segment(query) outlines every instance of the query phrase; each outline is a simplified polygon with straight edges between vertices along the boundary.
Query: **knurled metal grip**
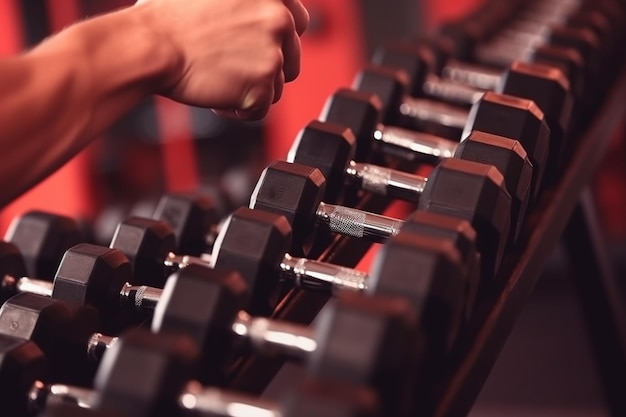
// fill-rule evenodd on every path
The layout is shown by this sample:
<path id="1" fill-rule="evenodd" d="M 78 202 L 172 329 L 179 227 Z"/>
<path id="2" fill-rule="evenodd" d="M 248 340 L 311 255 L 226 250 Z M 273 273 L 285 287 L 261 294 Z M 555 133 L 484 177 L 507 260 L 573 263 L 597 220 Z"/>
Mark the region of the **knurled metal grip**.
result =
<path id="1" fill-rule="evenodd" d="M 363 237 L 365 233 L 365 223 L 366 217 L 365 213 L 360 211 L 341 206 L 332 205 L 326 205 L 322 203 L 320 206 L 324 206 L 330 208 L 330 211 L 323 212 L 324 217 L 327 219 L 327 223 L 330 230 L 337 233 L 359 238 Z"/>
<path id="2" fill-rule="evenodd" d="M 366 238 L 372 241 L 381 243 L 386 241 L 389 238 L 398 234 L 403 224 L 402 221 L 389 217 L 346 207 L 320 203 L 316 212 L 317 217 L 319 221 L 327 226 L 331 231 L 345 235 L 360 238 Z"/>

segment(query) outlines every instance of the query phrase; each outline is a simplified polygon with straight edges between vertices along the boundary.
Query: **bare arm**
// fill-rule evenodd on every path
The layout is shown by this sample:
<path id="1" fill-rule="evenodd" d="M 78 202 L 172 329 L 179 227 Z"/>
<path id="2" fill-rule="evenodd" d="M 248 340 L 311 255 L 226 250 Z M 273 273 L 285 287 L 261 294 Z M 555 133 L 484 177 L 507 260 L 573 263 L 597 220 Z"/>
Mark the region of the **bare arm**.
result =
<path id="1" fill-rule="evenodd" d="M 281 1 L 240 0 L 229 2 L 218 0 L 187 1 L 183 7 L 171 0 L 150 0 L 130 8 L 80 23 L 51 38 L 26 54 L 12 59 L 0 61 L 0 153 L 0 207 L 5 205 L 58 168 L 82 149 L 96 136 L 144 98 L 152 94 L 164 94 L 182 102 L 229 111 L 238 110 L 242 118 L 258 118 L 267 113 L 270 103 L 279 99 L 283 81 L 295 78 L 299 69 L 299 47 L 294 53 L 284 49 L 283 44 L 297 39 L 296 28 L 302 18 L 293 13 L 295 1 L 287 9 Z"/>

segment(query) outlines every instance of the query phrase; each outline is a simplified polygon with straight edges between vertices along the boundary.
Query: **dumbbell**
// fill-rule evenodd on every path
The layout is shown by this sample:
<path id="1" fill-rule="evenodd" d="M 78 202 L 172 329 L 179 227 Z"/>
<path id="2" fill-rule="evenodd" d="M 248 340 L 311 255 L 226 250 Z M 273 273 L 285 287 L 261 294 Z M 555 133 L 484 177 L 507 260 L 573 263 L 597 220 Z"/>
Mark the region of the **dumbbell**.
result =
<path id="1" fill-rule="evenodd" d="M 38 380 L 46 380 L 48 373 L 47 362 L 43 353 L 34 342 L 4 335 L 0 335 L 0 400 L 3 415 L 14 417 L 28 416 L 28 401 L 27 394 L 34 383 Z"/>
<path id="2" fill-rule="evenodd" d="M 500 32 L 486 43 L 477 45 L 474 51 L 476 60 L 495 65 L 509 64 L 515 60 L 524 59 L 531 53 L 537 45 L 549 44 L 575 48 L 582 53 L 589 75 L 594 74 L 600 76 L 604 73 L 602 65 L 611 63 L 610 54 L 616 51 L 615 47 L 621 37 L 621 28 L 600 10 L 588 7 L 584 10 L 575 11 L 568 16 L 560 23 L 532 27 L 525 31 L 522 25 L 512 26 Z"/>
<path id="3" fill-rule="evenodd" d="M 538 177 L 542 180 L 546 178 L 552 180 L 557 177 L 565 143 L 564 130 L 569 122 L 569 116 L 572 103 L 566 81 L 559 70 L 541 66 L 541 71 L 546 70 L 545 77 L 536 77 L 547 82 L 542 86 L 544 98 L 543 109 L 539 103 L 512 95 L 487 92 L 468 110 L 442 103 L 430 102 L 426 100 L 403 98 L 406 85 L 398 73 L 392 70 L 373 66 L 364 69 L 356 76 L 355 89 L 378 96 L 382 101 L 383 118 L 388 124 L 416 128 L 457 140 L 476 130 L 518 140 L 524 147 L 535 169 L 541 170 Z M 539 69 L 539 63 L 532 68 L 520 68 L 512 77 L 522 82 L 525 75 Z M 426 122 L 421 126 L 403 121 L 404 113 Z M 536 179 L 533 185 L 535 190 L 542 185 Z M 333 115 L 334 120 L 342 118 L 341 112 L 337 111 L 338 115 Z M 558 117 L 556 124 L 549 117 Z M 527 87 L 532 91 L 532 86 Z"/>
<path id="4" fill-rule="evenodd" d="M 288 253 L 291 246 L 291 227 L 283 216 L 274 213 L 246 208 L 240 208 L 227 218 L 217 240 L 214 252 L 204 259 L 177 257 L 187 261 L 182 265 L 185 269 L 192 265 L 236 270 L 245 280 L 250 289 L 250 299 L 247 303 L 248 311 L 254 314 L 267 315 L 275 309 L 282 282 L 287 281 L 300 288 L 334 294 L 344 291 L 386 291 L 397 284 L 387 284 L 395 279 L 392 275 L 373 279 L 365 272 L 328 263 L 295 257 Z M 453 329 L 445 338 L 451 341 L 460 324 L 456 319 L 464 314 L 469 318 L 479 285 L 479 275 L 473 272 L 480 265 L 476 255 L 475 232 L 467 222 L 432 213 L 416 212 L 408 218 L 400 233 L 402 242 L 407 241 L 410 234 L 410 247 L 415 261 L 420 262 L 406 279 L 409 286 L 403 289 L 403 294 L 411 299 L 415 306 L 423 304 L 426 281 L 433 285 L 432 293 L 439 294 L 435 287 L 445 286 L 449 282 L 456 282 L 462 290 L 444 293 L 447 298 L 436 302 L 454 311 L 454 324 L 449 326 Z M 118 236 L 124 239 L 126 229 L 133 228 L 132 234 L 152 234 L 149 229 L 161 227 L 157 221 L 132 217 L 120 225 Z M 129 255 L 154 263 L 154 267 L 163 262 L 152 250 L 154 244 L 137 248 L 141 252 Z M 437 319 L 445 313 L 432 311 L 423 313 L 425 320 Z M 176 255 L 171 255 L 164 264 L 172 266 Z M 419 287 L 411 289 L 410 283 L 421 283 Z M 390 241 L 386 244 L 396 245 Z"/>
<path id="5" fill-rule="evenodd" d="M 35 210 L 27 212 L 13 219 L 5 235 L 5 240 L 15 245 L 21 254 L 25 269 L 23 274 L 49 280 L 53 279 L 59 262 L 66 250 L 75 245 L 84 241 L 84 234 L 76 221 L 69 217 L 53 213 Z"/>
<path id="6" fill-rule="evenodd" d="M 511 197 L 506 188 L 503 176 L 495 167 L 458 159 L 447 159 L 440 163 L 428 177 L 412 176 L 410 189 L 420 194 L 418 209 L 459 217 L 470 221 L 477 234 L 477 246 L 482 258 L 482 275 L 487 279 L 494 277 L 503 255 L 510 229 Z M 292 252 L 301 248 L 314 237 L 315 227 L 320 225 L 335 233 L 377 241 L 385 240 L 397 234 L 404 223 L 400 220 L 368 213 L 360 210 L 321 202 L 325 191 L 325 179 L 318 169 L 304 165 L 276 160 L 263 171 L 250 201 L 250 207 L 274 212 L 286 216 L 294 231 L 294 239 L 292 243 Z"/>
<path id="7" fill-rule="evenodd" d="M 534 101 L 544 113 L 552 134 L 560 147 L 566 137 L 574 95 L 568 79 L 558 67 L 537 63 L 516 61 L 511 64 L 502 75 L 493 92 L 509 95 Z M 400 47 L 381 49 L 373 59 L 374 64 L 405 71 L 408 77 L 406 97 L 396 97 L 393 111 L 404 116 L 406 123 L 429 126 L 441 116 L 436 113 L 447 108 L 444 104 L 422 98 L 428 66 L 418 48 Z M 472 105 L 484 91 L 478 90 L 468 90 L 467 86 L 456 83 L 445 83 L 436 88 L 435 83 L 429 81 L 430 94 L 436 93 L 445 101 L 459 102 L 465 100 L 466 104 Z M 380 89 L 375 86 L 369 86 L 370 80 L 360 81 L 361 73 L 357 78 L 355 89 L 375 93 Z M 453 114 L 462 114 L 462 108 L 455 112 L 453 107 L 448 110 Z M 437 105 L 437 110 L 428 109 Z"/>
<path id="8" fill-rule="evenodd" d="M 237 216 L 231 217 L 218 242 L 211 265 L 217 268 L 236 268 L 245 278 L 253 290 L 252 299 L 247 302 L 249 311 L 266 315 L 272 312 L 276 303 L 280 279 L 290 278 L 303 288 L 336 292 L 342 289 L 361 291 L 365 290 L 367 274 L 347 268 L 292 257 L 287 254 L 291 232 L 288 222 L 281 216 L 241 208 Z M 81 244 L 69 250 L 64 257 L 54 284 L 32 280 L 28 281 L 28 288 L 40 294 L 64 301 L 73 311 L 86 304 L 95 307 L 103 321 L 113 320 L 122 321 L 119 317 L 121 312 L 133 312 L 152 313 L 157 306 L 163 292 L 160 288 L 130 284 L 130 264 L 124 255 L 118 250 L 87 244 Z M 435 317 L 443 321 L 444 314 L 451 316 L 450 331 L 441 337 L 447 346 L 451 344 L 459 327 L 464 313 L 469 309 L 477 291 L 478 281 L 463 276 L 461 256 L 455 246 L 456 242 L 418 236 L 411 239 L 411 250 L 414 256 L 421 252 L 412 281 L 421 285 L 411 293 L 405 282 L 402 295 L 413 298 L 414 305 L 422 305 L 427 309 L 424 319 Z M 445 302 L 438 302 L 455 313 L 430 311 L 429 303 L 423 304 L 424 295 L 420 293 L 425 287 L 424 282 L 429 282 L 434 293 L 438 292 L 437 288 L 448 285 Z M 368 291 L 387 292 L 399 285 L 393 281 L 399 278 L 390 276 L 376 278 L 374 287 L 370 282 Z M 448 282 L 456 282 L 456 291 L 450 290 Z M 442 235 L 453 232 L 444 230 L 430 233 Z M 415 230 L 427 228 L 416 223 Z M 23 288 L 20 284 L 23 279 L 14 287 Z M 471 259 L 474 255 L 470 252 L 467 256 Z M 409 235 L 410 227 L 404 234 Z"/>
<path id="9" fill-rule="evenodd" d="M 141 345 L 148 346 L 172 334 L 186 335 L 191 345 L 199 348 L 199 354 L 194 360 L 193 376 L 204 383 L 212 384 L 211 379 L 224 365 L 229 354 L 250 351 L 272 356 L 278 355 L 287 359 L 307 362 L 310 371 L 313 375 L 331 378 L 347 382 L 370 385 L 379 393 L 385 409 L 400 410 L 405 401 L 410 400 L 415 381 L 419 375 L 419 367 L 424 365 L 422 342 L 417 340 L 418 326 L 418 316 L 402 297 L 364 296 L 352 293 L 344 293 L 330 301 L 318 317 L 317 324 L 311 327 L 261 318 L 255 318 L 238 309 L 245 299 L 246 285 L 238 274 L 230 271 L 195 267 L 204 270 L 206 275 L 183 286 L 176 283 L 183 277 L 191 278 L 187 268 L 178 272 L 164 289 L 163 299 L 155 313 L 152 326 L 160 326 L 159 334 L 144 337 Z M 113 367 L 112 358 L 119 358 L 127 340 L 121 337 L 104 355 L 94 382 L 97 389 L 103 384 L 101 370 Z M 136 365 L 130 369 L 139 369 Z"/>
<path id="10" fill-rule="evenodd" d="M 495 36 L 505 28 L 526 16 L 533 17 L 533 12 L 539 9 L 543 12 L 539 17 L 542 21 L 558 19 L 556 15 L 568 8 L 573 8 L 572 2 L 547 2 L 517 2 L 512 4 L 495 2 L 486 2 L 473 12 L 459 20 L 445 22 L 436 29 L 434 36 L 435 40 L 446 40 L 454 44 L 457 59 L 470 60 L 474 57 L 472 53 L 477 44 L 484 43 Z"/>
<path id="11" fill-rule="evenodd" d="M 327 185 L 324 200 L 333 203 L 340 202 L 346 184 L 351 184 L 370 192 L 414 202 L 419 201 L 419 193 L 412 188 L 406 188 L 415 183 L 415 176 L 391 169 L 353 160 L 357 141 L 349 129 L 337 124 L 317 121 L 312 121 L 299 133 L 289 152 L 287 161 L 318 168 L 327 180 Z M 407 131 L 403 138 L 404 129 L 395 129 L 394 139 L 400 143 L 406 144 L 410 142 L 412 147 L 428 155 L 440 155 L 441 159 L 453 157 L 495 166 L 504 176 L 507 189 L 512 198 L 511 227 L 510 240 L 515 243 L 521 231 L 530 197 L 533 168 L 522 145 L 516 141 L 482 132 L 474 131 L 460 143 L 424 134 Z M 416 152 L 410 151 L 410 157 L 414 160 Z"/>
<path id="12" fill-rule="evenodd" d="M 225 416 L 258 414 L 294 416 L 320 416 L 332 411 L 336 416 L 373 416 L 379 412 L 378 396 L 375 392 L 358 384 L 343 383 L 325 376 L 308 377 L 286 393 L 282 402 L 276 403 L 233 392 L 225 391 L 210 387 L 203 387 L 196 381 L 191 379 L 198 354 L 196 347 L 186 338 L 176 335 L 155 335 L 139 330 L 124 335 L 112 351 L 106 355 L 94 381 L 95 391 L 60 385 L 45 385 L 40 382 L 35 383 L 30 392 L 31 404 L 34 409 L 47 409 L 46 403 L 74 404 L 78 408 L 87 408 L 91 410 L 117 412 L 124 416 L 142 417 L 159 416 Z M 321 364 L 319 373 L 333 372 L 332 365 Z M 65 393 L 61 395 L 55 395 L 54 388 Z M 143 372 L 131 372 L 137 368 Z"/>
<path id="13" fill-rule="evenodd" d="M 113 331 L 131 319 L 126 315 L 133 312 L 138 289 L 145 300 L 155 297 L 153 291 L 159 292 L 162 290 L 151 287 L 136 287 L 134 279 L 131 264 L 121 251 L 91 244 L 82 243 L 70 248 L 62 258 L 53 282 L 26 277 L 16 277 L 5 274 L 0 284 L 2 296 L 6 299 L 20 292 L 30 292 L 62 301 L 73 311 L 86 307 L 94 308 L 98 313 L 104 330 Z M 0 261 L 4 258 L 5 252 L 10 259 L 15 255 L 7 242 L 0 242 Z"/>
<path id="14" fill-rule="evenodd" d="M 220 211 L 216 208 L 216 204 L 212 198 L 207 195 L 195 195 L 165 194 L 159 201 L 152 217 L 153 219 L 162 220 L 168 223 L 175 233 L 177 249 L 183 253 L 198 256 L 206 250 L 207 246 L 211 246 L 217 233 L 216 226 L 220 220 Z"/>
<path id="15" fill-rule="evenodd" d="M 572 10 L 568 11 L 555 20 L 547 20 L 545 25 L 534 23 L 526 31 L 523 25 L 510 25 L 490 39 L 479 39 L 475 25 L 462 22 L 443 26 L 437 36 L 438 41 L 434 46 L 439 56 L 437 69 L 443 77 L 458 82 L 464 82 L 477 79 L 476 75 L 481 75 L 483 68 L 489 75 L 494 70 L 489 67 L 506 67 L 516 60 L 533 60 L 535 46 L 548 45 L 576 49 L 582 56 L 588 71 L 586 77 L 597 75 L 598 64 L 607 60 L 607 52 L 616 51 L 615 46 L 622 36 L 623 12 L 615 13 L 614 7 L 607 2 L 603 5 L 588 3 L 577 11 Z M 460 61 L 472 61 L 486 65 L 481 67 L 475 64 L 468 67 Z M 521 43 L 527 48 L 515 47 Z M 591 85 L 593 78 L 586 80 Z M 621 13 L 622 17 L 612 19 Z M 547 27 L 557 24 L 551 28 Z"/>
<path id="16" fill-rule="evenodd" d="M 0 334 L 31 341 L 37 344 L 47 358 L 50 377 L 57 381 L 83 384 L 91 379 L 94 368 L 85 354 L 87 342 L 93 333 L 97 331 L 99 318 L 92 310 L 84 309 L 73 311 L 63 302 L 35 294 L 29 293 L 22 293 L 9 298 L 0 308 Z"/>
<path id="17" fill-rule="evenodd" d="M 229 417 L 251 413 L 267 416 L 296 417 L 318 417 L 330 415 L 337 417 L 372 417 L 380 415 L 377 396 L 371 389 L 340 384 L 327 379 L 309 377 L 303 382 L 299 382 L 295 388 L 289 390 L 277 401 L 268 400 L 241 393 L 210 387 L 204 387 L 196 381 L 191 381 L 185 384 L 179 393 L 167 391 L 170 401 L 175 401 L 179 408 L 175 416 L 198 417 Z M 38 380 L 29 392 L 29 405 L 32 410 L 46 413 L 42 416 L 75 417 L 91 417 L 100 416 L 99 412 L 92 408 L 96 394 L 93 390 L 61 384 L 46 384 Z"/>
<path id="18" fill-rule="evenodd" d="M 544 173 L 548 164 L 549 142 L 550 132 L 542 113 L 531 101 L 491 93 L 487 93 L 475 104 L 470 112 L 460 112 L 456 130 L 460 127 L 460 122 L 464 119 L 465 134 L 456 136 L 456 140 L 383 124 L 382 120 L 396 121 L 395 108 L 391 105 L 403 90 L 403 81 L 398 71 L 381 68 L 371 68 L 375 75 L 380 72 L 380 81 L 377 85 L 378 93 L 359 92 L 347 89 L 340 89 L 327 100 L 321 119 L 348 127 L 354 133 L 356 141 L 355 160 L 366 163 L 373 155 L 383 153 L 411 161 L 419 160 L 440 159 L 452 156 L 459 146 L 458 142 L 469 136 L 474 130 L 520 141 L 533 167 L 533 174 L 531 182 L 531 198 L 536 198 L 542 186 Z"/>

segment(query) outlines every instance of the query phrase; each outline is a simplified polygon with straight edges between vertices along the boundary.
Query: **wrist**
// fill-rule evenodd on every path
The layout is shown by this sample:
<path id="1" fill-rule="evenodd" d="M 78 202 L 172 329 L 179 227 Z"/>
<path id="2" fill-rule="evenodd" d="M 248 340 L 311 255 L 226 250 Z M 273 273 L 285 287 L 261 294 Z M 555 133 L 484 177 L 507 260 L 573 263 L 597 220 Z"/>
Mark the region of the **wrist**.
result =
<path id="1" fill-rule="evenodd" d="M 153 7 L 150 3 L 139 3 L 123 11 L 128 14 L 136 33 L 136 38 L 141 44 L 143 50 L 139 53 L 144 61 L 152 61 L 148 70 L 148 76 L 152 75 L 151 79 L 154 88 L 152 93 L 157 94 L 172 88 L 177 81 L 183 71 L 184 63 L 184 58 L 169 35 L 160 28 Z"/>
<path id="2" fill-rule="evenodd" d="M 104 92 L 122 89 L 139 91 L 147 95 L 157 94 L 169 88 L 182 66 L 182 59 L 170 40 L 161 32 L 156 29 L 148 6 L 138 5 L 80 23 L 60 35 L 78 40 L 86 72 L 92 75 L 91 87 Z"/>

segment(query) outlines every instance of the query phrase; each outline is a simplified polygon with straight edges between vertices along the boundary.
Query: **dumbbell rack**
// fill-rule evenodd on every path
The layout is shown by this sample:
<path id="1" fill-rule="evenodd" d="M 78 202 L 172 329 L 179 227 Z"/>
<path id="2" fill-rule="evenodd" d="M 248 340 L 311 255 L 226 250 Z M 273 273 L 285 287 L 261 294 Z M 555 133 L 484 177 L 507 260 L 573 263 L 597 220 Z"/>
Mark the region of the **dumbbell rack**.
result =
<path id="1" fill-rule="evenodd" d="M 579 291 L 609 409 L 614 416 L 626 416 L 626 397 L 622 394 L 626 383 L 626 319 L 619 296 L 616 279 L 612 274 L 601 237 L 588 186 L 596 169 L 605 153 L 615 128 L 626 118 L 622 99 L 626 96 L 626 71 L 609 88 L 610 93 L 586 130 L 577 137 L 575 147 L 559 182 L 545 193 L 529 216 L 520 243 L 506 253 L 498 278 L 498 283 L 487 290 L 477 304 L 477 310 L 467 332 L 461 339 L 446 368 L 440 370 L 419 402 L 423 406 L 418 414 L 442 417 L 463 416 L 468 414 L 518 317 L 559 239 L 562 237 L 573 268 L 572 278 Z M 253 355 L 239 361 L 235 366 L 230 387 L 261 394 L 279 371 L 284 362 L 279 359 L 270 360 Z M 273 316 L 277 318 L 307 324 L 312 322 L 327 300 L 325 296 L 295 289 L 286 294 Z M 319 256 L 319 260 L 350 266 L 355 266 L 371 245 L 367 243 L 339 237 Z M 387 207 L 388 201 L 366 195 L 358 206 L 367 210 L 378 211 Z"/>

